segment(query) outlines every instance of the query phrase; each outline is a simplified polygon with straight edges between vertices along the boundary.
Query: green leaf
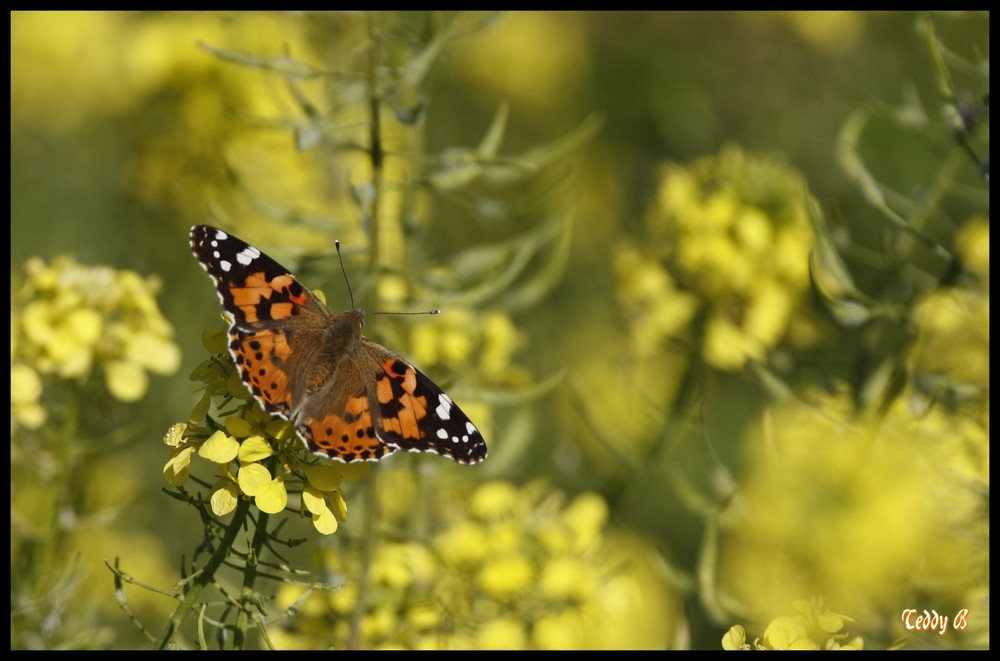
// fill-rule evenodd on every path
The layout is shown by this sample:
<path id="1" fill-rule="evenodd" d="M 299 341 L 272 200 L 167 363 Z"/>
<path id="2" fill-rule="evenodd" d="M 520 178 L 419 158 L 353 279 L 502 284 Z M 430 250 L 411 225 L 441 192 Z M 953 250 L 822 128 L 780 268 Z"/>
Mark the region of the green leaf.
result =
<path id="1" fill-rule="evenodd" d="M 294 78 L 309 78 L 331 76 L 332 72 L 293 58 L 287 55 L 267 56 L 244 51 L 216 47 L 199 41 L 198 46 L 225 61 L 249 67 L 259 68 Z"/>

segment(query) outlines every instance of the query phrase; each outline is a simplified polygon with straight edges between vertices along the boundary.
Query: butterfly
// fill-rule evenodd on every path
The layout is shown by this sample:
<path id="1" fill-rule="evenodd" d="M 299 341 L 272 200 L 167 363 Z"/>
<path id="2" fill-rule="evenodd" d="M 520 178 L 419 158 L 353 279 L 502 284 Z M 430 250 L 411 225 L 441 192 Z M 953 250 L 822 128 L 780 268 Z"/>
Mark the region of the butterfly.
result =
<path id="1" fill-rule="evenodd" d="M 447 394 L 414 366 L 389 349 L 363 336 L 364 312 L 355 309 L 335 315 L 288 270 L 256 248 L 222 230 L 198 224 L 190 230 L 191 251 L 214 282 L 224 310 L 233 318 L 229 331 L 229 351 L 245 385 L 266 412 L 294 422 L 296 433 L 311 452 L 345 462 L 378 460 L 396 450 L 437 453 L 467 465 L 486 459 L 487 447 L 481 433 Z"/>

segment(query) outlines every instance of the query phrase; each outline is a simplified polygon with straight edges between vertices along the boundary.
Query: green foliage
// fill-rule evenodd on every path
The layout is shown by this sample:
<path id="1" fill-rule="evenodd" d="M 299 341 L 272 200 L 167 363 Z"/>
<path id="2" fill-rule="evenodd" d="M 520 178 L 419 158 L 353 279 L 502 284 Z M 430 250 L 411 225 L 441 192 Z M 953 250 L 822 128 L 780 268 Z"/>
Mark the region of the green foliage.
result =
<path id="1" fill-rule="evenodd" d="M 180 350 L 173 340 L 173 328 L 161 312 L 155 297 L 161 286 L 156 278 L 144 278 L 134 271 L 81 265 L 65 255 L 46 263 L 37 257 L 28 261 L 24 273 L 12 273 L 11 329 L 11 648 L 101 648 L 112 640 L 112 630 L 100 621 L 101 609 L 81 607 L 96 578 L 89 563 L 125 537 L 127 530 L 118 519 L 123 504 L 140 492 L 134 463 L 120 456 L 109 457 L 128 440 L 126 407 L 144 396 L 149 386 L 148 373 L 171 375 L 179 369 Z M 159 558 L 152 553 L 143 564 L 154 565 Z"/>
<path id="2" fill-rule="evenodd" d="M 24 262 L 43 286 L 12 287 L 12 648 L 171 646 L 213 648 L 719 648 L 989 648 L 989 199 L 988 14 L 793 12 L 707 14 L 526 12 L 12 13 L 12 273 Z M 187 250 L 186 227 L 206 222 L 226 228 L 276 257 L 339 312 L 350 300 L 333 248 L 339 239 L 356 303 L 372 312 L 442 309 L 440 316 L 369 316 L 364 331 L 414 362 L 448 390 L 483 431 L 491 456 L 473 469 L 430 457 L 396 456 L 360 468 L 322 462 L 252 402 L 226 355 L 216 296 Z M 160 303 L 105 305 L 66 294 L 65 255 L 163 274 Z M 942 634 L 906 629 L 904 608 L 967 613 L 966 628 Z M 146 378 L 178 369 L 166 318 L 176 329 L 192 381 Z M 108 280 L 150 284 L 122 268 Z"/>

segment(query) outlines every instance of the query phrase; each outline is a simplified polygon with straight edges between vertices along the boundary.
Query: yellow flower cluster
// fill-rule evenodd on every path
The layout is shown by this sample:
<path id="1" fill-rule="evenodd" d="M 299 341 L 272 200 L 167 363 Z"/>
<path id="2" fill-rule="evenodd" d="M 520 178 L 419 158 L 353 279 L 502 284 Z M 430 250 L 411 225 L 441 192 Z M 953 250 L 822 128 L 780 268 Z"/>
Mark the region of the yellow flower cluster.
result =
<path id="1" fill-rule="evenodd" d="M 849 639 L 849 634 L 842 632 L 846 623 L 853 619 L 831 611 L 823 607 L 822 599 L 800 600 L 793 602 L 793 609 L 799 614 L 792 616 L 780 616 L 771 621 L 766 628 L 762 639 L 756 639 L 751 643 L 747 641 L 746 631 L 742 625 L 732 626 L 722 639 L 722 647 L 727 650 L 793 650 L 844 649 L 859 650 L 864 649 L 864 640 L 859 636 Z"/>
<path id="2" fill-rule="evenodd" d="M 627 246 L 619 250 L 616 265 L 620 300 L 635 323 L 636 343 L 645 351 L 666 336 L 675 335 L 695 314 L 703 315 L 704 323 L 700 345 L 705 361 L 719 370 L 739 370 L 747 361 L 763 361 L 783 340 L 802 347 L 815 341 L 817 333 L 800 305 L 809 288 L 808 257 L 814 241 L 807 213 L 805 184 L 797 172 L 767 157 L 750 155 L 731 145 L 717 155 L 696 162 L 688 167 L 673 166 L 665 167 L 658 191 L 647 212 L 646 221 L 650 242 L 642 251 Z"/>
<path id="3" fill-rule="evenodd" d="M 26 263 L 26 280 L 17 292 L 12 292 L 11 341 L 11 384 L 12 422 L 35 428 L 44 422 L 46 415 L 41 405 L 42 377 L 51 375 L 64 380 L 84 380 L 99 369 L 112 396 L 125 403 L 141 399 L 148 387 L 147 372 L 165 375 L 175 373 L 180 363 L 180 349 L 172 340 L 173 328 L 159 310 L 155 298 L 160 284 L 153 278 L 144 278 L 134 271 L 78 265 L 71 257 L 58 257 L 49 263 L 35 257 Z"/>
<path id="4" fill-rule="evenodd" d="M 763 621 L 779 612 L 801 594 L 823 594 L 828 601 L 855 613 L 896 608 L 922 586 L 936 585 L 938 600 L 962 600 L 978 586 L 988 583 L 988 503 L 981 494 L 988 493 L 988 414 L 984 408 L 979 420 L 935 409 L 918 417 L 909 409 L 910 398 L 902 396 L 883 418 L 851 413 L 852 405 L 846 396 L 819 398 L 815 409 L 787 406 L 768 412 L 765 430 L 750 448 L 752 461 L 738 498 L 720 518 L 718 582 L 724 594 Z"/>
<path id="5" fill-rule="evenodd" d="M 356 645 L 366 648 L 448 649 L 533 649 L 665 647 L 672 628 L 659 620 L 650 623 L 649 613 L 660 619 L 671 610 L 663 604 L 665 589 L 662 578 L 651 571 L 650 548 L 633 537 L 621 544 L 605 529 L 609 511 L 604 500 L 594 493 L 582 493 L 567 504 L 562 495 L 537 482 L 520 488 L 504 480 L 481 484 L 465 501 L 448 501 L 452 522 L 425 541 L 384 542 L 377 546 L 366 591 L 350 581 L 340 589 L 306 599 L 292 629 L 271 634 L 278 647 L 347 646 L 352 639 L 351 622 L 360 607 Z M 353 582 L 358 575 L 356 555 L 330 551 L 327 562 L 335 574 Z M 303 597 L 304 587 L 288 585 L 278 594 L 279 605 L 287 607 Z M 358 606 L 363 591 L 366 602 Z"/>
<path id="6" fill-rule="evenodd" d="M 243 385 L 228 355 L 209 358 L 194 370 L 191 378 L 204 382 L 204 394 L 193 410 L 190 423 L 177 423 L 167 432 L 163 441 L 173 450 L 162 471 L 166 482 L 180 487 L 188 481 L 193 459 L 197 456 L 215 465 L 216 477 L 210 488 L 210 506 L 215 516 L 224 516 L 234 510 L 239 498 L 251 498 L 261 512 L 273 514 L 283 511 L 289 503 L 288 484 L 298 487 L 300 513 L 309 517 L 318 532 L 329 535 L 337 531 L 339 521 L 346 520 L 347 506 L 339 487 L 343 478 L 357 475 L 364 467 L 320 463 L 307 452 L 296 436 L 291 423 L 271 416 L 260 408 Z M 223 353 L 226 338 L 224 331 L 208 331 L 202 339 L 210 351 Z M 224 403 L 243 400 L 220 414 L 220 422 L 209 416 L 213 397 L 222 398 Z"/>
<path id="7" fill-rule="evenodd" d="M 989 383 L 989 218 L 974 218 L 963 227 L 956 240 L 958 257 L 969 276 L 956 287 L 936 289 L 922 296 L 915 305 L 911 317 L 917 336 L 909 355 L 911 370 L 918 376 L 924 389 L 937 398 L 947 389 L 962 399 L 988 397 Z"/>
<path id="8" fill-rule="evenodd" d="M 513 354 L 521 345 L 522 339 L 515 325 L 506 312 L 496 310 L 474 313 L 467 308 L 451 307 L 442 314 L 429 317 L 425 321 L 413 325 L 410 338 L 411 358 L 424 369 L 429 369 L 436 365 L 444 365 L 457 370 L 473 370 L 488 380 L 497 380 L 503 377 L 510 377 L 513 369 L 511 362 Z"/>
<path id="9" fill-rule="evenodd" d="M 679 289 L 668 271 L 657 259 L 645 255 L 635 246 L 624 244 L 617 247 L 614 266 L 618 283 L 618 299 L 629 320 L 633 344 L 640 355 L 656 349 L 665 341 L 678 336 L 689 326 L 699 308 L 697 297 Z"/>

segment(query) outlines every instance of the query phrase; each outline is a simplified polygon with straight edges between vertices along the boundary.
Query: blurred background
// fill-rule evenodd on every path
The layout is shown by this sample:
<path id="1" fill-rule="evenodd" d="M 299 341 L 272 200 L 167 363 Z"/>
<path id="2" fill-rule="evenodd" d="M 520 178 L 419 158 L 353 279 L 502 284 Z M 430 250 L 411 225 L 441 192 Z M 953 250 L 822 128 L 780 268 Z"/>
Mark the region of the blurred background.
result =
<path id="1" fill-rule="evenodd" d="M 491 457 L 473 468 L 426 456 L 393 456 L 341 488 L 351 512 L 331 536 L 292 520 L 286 529 L 306 539 L 288 562 L 344 589 L 302 600 L 291 584 L 266 583 L 271 639 L 279 647 L 681 648 L 835 646 L 989 648 L 988 14 L 809 12 L 713 13 L 55 13 L 11 13 L 12 524 L 12 648 L 126 648 L 149 644 L 117 602 L 110 560 L 140 582 L 171 590 L 205 536 L 195 512 L 164 494 L 165 432 L 191 416 L 199 384 L 187 375 L 209 357 L 201 333 L 223 326 L 217 296 L 187 246 L 191 224 L 221 226 L 276 258 L 339 312 L 351 307 L 332 243 L 340 239 L 356 303 L 370 311 L 443 309 L 440 317 L 369 317 L 365 332 L 413 361 L 449 392 L 484 432 Z M 128 585 L 129 611 L 155 635 L 176 603 L 168 597 Z M 906 629 L 905 608 L 950 615 L 947 634 Z M 379 514 L 360 493 L 376 490 Z"/>

